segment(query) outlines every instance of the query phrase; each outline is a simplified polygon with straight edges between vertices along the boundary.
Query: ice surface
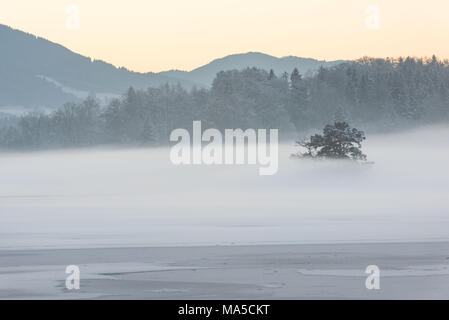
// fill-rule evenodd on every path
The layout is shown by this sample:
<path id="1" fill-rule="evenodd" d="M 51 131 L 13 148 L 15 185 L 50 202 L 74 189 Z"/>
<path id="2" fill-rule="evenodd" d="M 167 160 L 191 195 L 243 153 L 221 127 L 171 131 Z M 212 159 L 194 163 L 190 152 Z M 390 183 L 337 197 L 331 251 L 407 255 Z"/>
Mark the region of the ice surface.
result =
<path id="1" fill-rule="evenodd" d="M 168 247 L 65 249 L 0 250 L 0 299 L 223 299 L 434 299 L 449 299 L 449 247 L 448 242 L 407 243 L 275 245 Z M 80 290 L 69 290 L 65 288 L 66 268 L 70 264 L 78 265 L 80 272 Z M 380 268 L 380 290 L 367 290 L 366 285 L 366 266 L 375 264 Z"/>

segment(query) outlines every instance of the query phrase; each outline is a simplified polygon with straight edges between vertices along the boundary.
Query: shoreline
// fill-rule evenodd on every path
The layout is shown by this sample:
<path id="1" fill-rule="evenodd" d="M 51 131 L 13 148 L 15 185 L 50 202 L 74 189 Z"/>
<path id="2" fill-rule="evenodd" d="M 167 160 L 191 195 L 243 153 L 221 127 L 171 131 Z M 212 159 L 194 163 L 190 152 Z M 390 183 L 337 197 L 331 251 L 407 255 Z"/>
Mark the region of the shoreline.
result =
<path id="1" fill-rule="evenodd" d="M 449 247 L 449 238 L 440 238 L 436 239 L 389 239 L 345 240 L 325 240 L 321 242 L 315 240 L 299 242 L 294 241 L 290 242 L 281 241 L 277 242 L 259 242 L 234 242 L 212 243 L 167 243 L 143 244 L 115 245 L 116 244 L 97 246 L 76 246 L 75 244 L 71 246 L 36 246 L 2 247 L 0 245 L 0 252 L 17 251 L 32 251 L 55 250 L 91 250 L 104 249 L 131 249 L 154 248 L 202 248 L 225 247 L 242 247 L 265 246 L 293 246 L 346 245 L 362 245 L 391 244 L 399 244 L 444 243 L 448 243 Z"/>

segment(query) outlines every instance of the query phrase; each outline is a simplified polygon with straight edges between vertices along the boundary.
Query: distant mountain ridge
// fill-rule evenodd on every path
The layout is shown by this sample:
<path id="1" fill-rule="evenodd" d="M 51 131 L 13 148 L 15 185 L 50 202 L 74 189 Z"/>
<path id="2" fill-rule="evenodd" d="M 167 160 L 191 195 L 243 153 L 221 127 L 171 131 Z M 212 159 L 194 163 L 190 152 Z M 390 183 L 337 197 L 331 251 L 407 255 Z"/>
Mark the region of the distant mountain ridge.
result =
<path id="1" fill-rule="evenodd" d="M 313 59 L 290 56 L 279 58 L 258 52 L 251 52 L 247 53 L 229 55 L 225 57 L 213 60 L 212 62 L 188 72 L 184 71 L 174 70 L 158 73 L 168 76 L 188 80 L 205 85 L 210 85 L 218 72 L 223 70 L 242 69 L 249 67 L 255 67 L 269 71 L 271 68 L 278 76 L 284 72 L 291 73 L 294 68 L 297 68 L 300 74 L 305 75 L 310 74 L 316 71 L 321 67 L 331 67 L 345 61 L 342 60 L 326 62 Z"/>
<path id="2" fill-rule="evenodd" d="M 153 73 L 138 73 L 129 71 L 124 68 L 118 68 L 105 62 L 91 59 L 73 52 L 62 46 L 39 37 L 0 25 L 0 42 L 2 46 L 0 53 L 0 106 L 44 107 L 53 108 L 57 107 L 68 101 L 79 100 L 90 94 L 95 94 L 106 97 L 121 94 L 130 86 L 141 88 L 161 85 L 165 83 L 178 83 L 179 79 L 172 79 L 166 76 Z M 182 85 L 193 85 L 183 81 Z"/>
<path id="3" fill-rule="evenodd" d="M 0 53 L 0 111 L 9 111 L 13 109 L 20 109 L 41 108 L 54 109 L 69 101 L 78 101 L 90 95 L 94 95 L 105 103 L 113 97 L 117 97 L 124 93 L 129 86 L 141 89 L 149 87 L 157 87 L 164 84 L 179 84 L 188 89 L 194 86 L 201 87 L 209 87 L 217 72 L 224 70 L 241 69 L 248 67 L 256 67 L 269 70 L 273 69 L 275 73 L 280 74 L 285 71 L 290 72 L 296 67 L 302 75 L 315 71 L 322 66 L 326 67 L 336 65 L 342 61 L 334 61 L 330 62 L 294 57 L 277 58 L 266 54 L 253 52 L 242 54 L 236 54 L 217 59 L 207 64 L 189 72 L 183 71 L 169 71 L 157 73 L 141 73 L 130 71 L 125 68 L 119 68 L 100 60 L 92 60 L 88 57 L 78 54 L 58 44 L 36 36 L 0 24 L 0 42 L 2 46 Z"/>

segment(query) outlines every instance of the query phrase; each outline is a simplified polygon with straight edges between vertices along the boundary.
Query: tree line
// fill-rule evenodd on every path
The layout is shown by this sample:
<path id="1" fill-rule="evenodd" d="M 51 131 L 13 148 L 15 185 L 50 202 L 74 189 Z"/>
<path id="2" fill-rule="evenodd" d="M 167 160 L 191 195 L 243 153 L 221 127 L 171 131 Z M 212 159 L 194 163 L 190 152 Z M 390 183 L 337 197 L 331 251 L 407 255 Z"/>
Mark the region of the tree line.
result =
<path id="1" fill-rule="evenodd" d="M 131 86 L 120 99 L 115 99 L 106 106 L 100 106 L 93 96 L 80 103 L 67 103 L 50 114 L 31 113 L 0 123 L 0 149 L 33 149 L 88 146 L 97 145 L 166 145 L 171 131 L 176 128 L 191 128 L 193 120 L 201 120 L 204 128 L 208 127 L 223 130 L 227 128 L 254 128 L 279 129 L 281 134 L 311 131 L 333 121 L 345 121 L 364 129 L 384 131 L 449 120 L 449 62 L 438 60 L 435 56 L 428 59 L 418 58 L 378 59 L 366 57 L 353 62 L 343 63 L 330 68 L 321 68 L 313 76 L 304 77 L 295 69 L 290 73 L 276 74 L 272 71 L 251 68 L 218 72 L 210 88 L 186 90 L 179 85 L 166 85 L 145 90 L 134 90 Z"/>

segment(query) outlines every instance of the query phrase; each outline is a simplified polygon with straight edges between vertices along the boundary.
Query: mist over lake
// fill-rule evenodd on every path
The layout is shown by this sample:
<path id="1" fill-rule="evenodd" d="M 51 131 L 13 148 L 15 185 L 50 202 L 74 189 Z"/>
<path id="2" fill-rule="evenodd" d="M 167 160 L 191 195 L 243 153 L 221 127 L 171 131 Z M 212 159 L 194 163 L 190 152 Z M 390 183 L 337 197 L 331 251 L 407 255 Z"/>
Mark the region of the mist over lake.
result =
<path id="1" fill-rule="evenodd" d="M 363 149 L 373 163 L 364 165 L 335 161 L 304 161 L 288 158 L 297 148 L 292 144 L 284 144 L 279 147 L 279 172 L 272 176 L 259 176 L 257 165 L 173 165 L 169 158 L 169 148 L 129 149 L 91 149 L 22 153 L 3 153 L 0 158 L 0 236 L 2 249 L 23 248 L 45 248 L 186 245 L 303 243 L 417 241 L 449 240 L 449 172 L 447 168 L 449 153 L 447 146 L 449 128 L 440 126 L 393 134 L 369 135 Z"/>

